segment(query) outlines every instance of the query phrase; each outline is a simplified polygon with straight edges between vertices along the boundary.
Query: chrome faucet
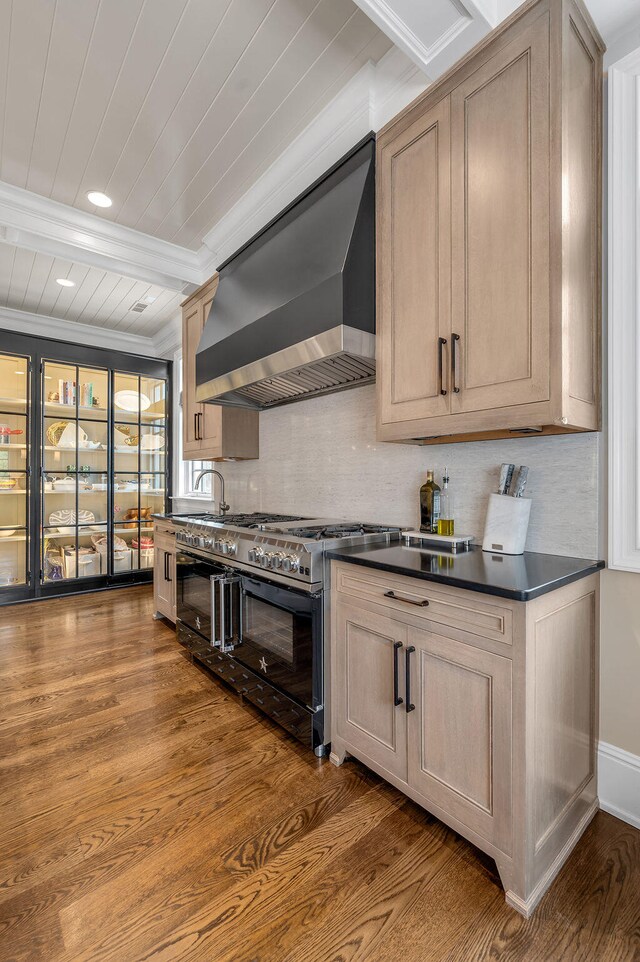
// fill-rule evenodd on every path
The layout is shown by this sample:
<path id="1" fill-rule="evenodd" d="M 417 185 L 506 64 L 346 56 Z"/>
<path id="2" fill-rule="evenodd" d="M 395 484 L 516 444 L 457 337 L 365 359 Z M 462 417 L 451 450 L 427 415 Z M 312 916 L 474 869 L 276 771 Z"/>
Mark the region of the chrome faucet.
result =
<path id="1" fill-rule="evenodd" d="M 201 479 L 206 475 L 210 474 L 215 476 L 219 479 L 220 485 L 220 492 L 219 511 L 224 516 L 229 509 L 230 506 L 225 502 L 225 484 L 223 476 L 218 470 L 212 469 L 205 469 L 200 472 L 196 478 L 194 484 L 196 491 L 199 487 Z"/>

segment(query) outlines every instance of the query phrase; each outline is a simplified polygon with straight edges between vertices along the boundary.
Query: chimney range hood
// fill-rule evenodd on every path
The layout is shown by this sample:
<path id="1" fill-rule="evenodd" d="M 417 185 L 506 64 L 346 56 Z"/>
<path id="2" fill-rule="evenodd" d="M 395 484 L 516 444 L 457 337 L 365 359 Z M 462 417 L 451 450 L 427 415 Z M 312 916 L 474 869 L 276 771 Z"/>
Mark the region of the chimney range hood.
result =
<path id="1" fill-rule="evenodd" d="M 373 135 L 368 138 L 324 176 L 220 268 L 218 288 L 199 344 L 196 359 L 197 400 L 261 409 L 368 383 L 375 379 L 375 183 Z"/>

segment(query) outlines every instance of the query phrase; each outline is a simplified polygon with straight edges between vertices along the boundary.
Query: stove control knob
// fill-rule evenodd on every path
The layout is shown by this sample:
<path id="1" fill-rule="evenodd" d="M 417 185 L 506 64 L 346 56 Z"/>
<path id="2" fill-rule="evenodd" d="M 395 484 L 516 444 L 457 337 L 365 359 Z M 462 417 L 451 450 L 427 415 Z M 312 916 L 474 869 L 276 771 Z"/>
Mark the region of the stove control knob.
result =
<path id="1" fill-rule="evenodd" d="M 251 548 L 248 553 L 248 558 L 249 562 L 256 563 L 260 563 L 260 559 L 263 553 L 262 548 Z"/>
<path id="2" fill-rule="evenodd" d="M 236 547 L 234 543 L 229 541 L 220 541 L 220 550 L 222 554 L 226 555 L 230 555 L 235 553 Z"/>
<path id="3" fill-rule="evenodd" d="M 204 539 L 204 547 L 207 548 L 212 549 L 214 545 L 214 539 L 210 537 L 208 537 Z"/>
<path id="4" fill-rule="evenodd" d="M 298 570 L 299 564 L 299 557 L 292 555 L 288 555 L 283 558 L 282 563 L 283 570 L 287 572 L 294 572 Z"/>
<path id="5" fill-rule="evenodd" d="M 273 557 L 273 553 L 269 552 L 263 552 L 259 558 L 259 562 L 263 568 L 267 568 L 270 566 Z"/>
<path id="6" fill-rule="evenodd" d="M 198 536 L 197 541 L 197 545 L 202 548 L 204 548 L 206 544 L 206 542 L 204 536 Z"/>
<path id="7" fill-rule="evenodd" d="M 273 554 L 271 561 L 271 568 L 276 569 L 282 568 L 283 563 L 285 556 L 283 552 L 277 552 Z"/>

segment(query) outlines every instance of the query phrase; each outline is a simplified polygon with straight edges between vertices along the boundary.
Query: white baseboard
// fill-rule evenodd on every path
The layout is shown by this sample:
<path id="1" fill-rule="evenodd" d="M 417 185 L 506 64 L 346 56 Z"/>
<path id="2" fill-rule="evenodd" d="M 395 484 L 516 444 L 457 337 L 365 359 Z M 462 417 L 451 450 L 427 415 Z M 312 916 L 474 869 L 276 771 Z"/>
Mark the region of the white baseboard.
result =
<path id="1" fill-rule="evenodd" d="M 635 755 L 604 742 L 600 742 L 598 753 L 598 792 L 601 809 L 619 818 L 640 829 L 640 756 Z"/>

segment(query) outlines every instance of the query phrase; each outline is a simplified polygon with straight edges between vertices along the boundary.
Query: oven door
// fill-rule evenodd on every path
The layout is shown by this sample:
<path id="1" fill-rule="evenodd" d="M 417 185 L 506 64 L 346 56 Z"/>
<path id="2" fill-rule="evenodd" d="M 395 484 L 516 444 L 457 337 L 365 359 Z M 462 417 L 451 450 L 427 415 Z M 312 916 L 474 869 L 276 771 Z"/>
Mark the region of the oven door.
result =
<path id="1" fill-rule="evenodd" d="M 323 704 L 323 658 L 322 654 L 323 614 L 322 597 L 247 576 L 242 574 L 240 587 L 241 644 L 234 649 L 234 658 L 307 707 L 314 711 Z"/>
<path id="2" fill-rule="evenodd" d="M 239 578 L 227 567 L 203 559 L 187 552 L 178 551 L 176 562 L 176 603 L 178 620 L 188 628 L 202 636 L 210 645 L 227 650 L 240 639 Z"/>

